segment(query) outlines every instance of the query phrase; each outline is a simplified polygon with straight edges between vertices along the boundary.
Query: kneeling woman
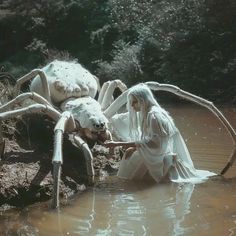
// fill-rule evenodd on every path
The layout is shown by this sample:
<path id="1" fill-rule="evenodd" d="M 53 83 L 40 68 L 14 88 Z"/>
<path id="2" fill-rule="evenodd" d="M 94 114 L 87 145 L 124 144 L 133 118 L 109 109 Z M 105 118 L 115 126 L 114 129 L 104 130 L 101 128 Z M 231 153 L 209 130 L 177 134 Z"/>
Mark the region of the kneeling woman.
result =
<path id="1" fill-rule="evenodd" d="M 142 179 L 147 172 L 158 182 L 169 179 L 169 180 L 177 182 L 186 182 L 203 180 L 210 176 L 215 175 L 214 173 L 207 171 L 195 169 L 186 145 L 180 133 L 169 114 L 158 104 L 149 88 L 144 84 L 138 84 L 130 89 L 127 96 L 128 102 L 128 115 L 129 136 L 131 141 L 123 142 L 119 142 L 111 141 L 104 144 L 107 147 L 123 146 L 126 150 L 126 151 L 121 161 L 117 176 L 122 178 L 131 179 Z M 112 122 L 117 129 L 123 129 L 118 125 L 122 124 L 119 119 L 126 116 L 122 115 L 114 118 Z"/>

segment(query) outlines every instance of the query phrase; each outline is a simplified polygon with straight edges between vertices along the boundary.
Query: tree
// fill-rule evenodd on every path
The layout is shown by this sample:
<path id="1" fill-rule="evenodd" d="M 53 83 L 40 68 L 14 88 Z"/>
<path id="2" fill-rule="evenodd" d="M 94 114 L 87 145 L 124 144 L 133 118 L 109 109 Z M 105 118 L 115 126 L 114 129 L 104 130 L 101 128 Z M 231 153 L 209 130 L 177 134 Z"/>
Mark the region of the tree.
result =
<path id="1" fill-rule="evenodd" d="M 112 52 L 113 60 L 99 63 L 99 72 L 107 78 L 111 78 L 115 76 L 113 71 L 125 71 L 123 63 L 117 64 L 117 57 L 121 62 L 126 60 L 128 49 L 136 48 L 133 57 L 136 57 L 135 63 L 141 71 L 139 80 L 157 80 L 161 82 L 174 84 L 182 88 L 214 100 L 233 100 L 235 92 L 235 75 L 236 47 L 232 40 L 235 38 L 235 27 L 233 27 L 233 20 L 236 14 L 234 1 L 230 0 L 226 1 L 221 0 L 216 2 L 209 0 L 179 0 L 175 1 L 149 0 L 145 1 L 137 0 L 109 0 L 112 26 L 116 28 L 119 33 L 119 42 L 123 42 L 124 47 L 118 49 L 115 46 Z M 121 73 L 115 74 L 126 81 L 132 76 L 125 72 L 122 77 Z M 129 62 L 126 67 L 131 67 Z"/>

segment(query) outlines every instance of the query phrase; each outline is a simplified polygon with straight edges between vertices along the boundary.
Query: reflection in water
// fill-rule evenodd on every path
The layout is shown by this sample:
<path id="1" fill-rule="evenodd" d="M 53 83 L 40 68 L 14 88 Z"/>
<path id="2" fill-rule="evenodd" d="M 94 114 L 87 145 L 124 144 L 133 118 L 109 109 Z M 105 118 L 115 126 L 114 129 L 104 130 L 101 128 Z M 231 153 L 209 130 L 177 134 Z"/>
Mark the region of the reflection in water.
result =
<path id="1" fill-rule="evenodd" d="M 85 233 L 89 233 L 92 229 L 93 225 L 93 221 L 94 222 L 96 217 L 95 206 L 95 189 L 93 189 L 91 194 L 88 199 L 88 200 L 92 201 L 91 202 L 89 207 L 87 204 L 86 211 L 83 211 L 83 218 L 78 218 L 74 221 L 76 228 L 77 229 L 73 232 L 76 234 L 81 235 L 85 235 Z"/>
<path id="2" fill-rule="evenodd" d="M 152 235 L 168 236 L 181 235 L 187 236 L 204 235 L 208 236 L 223 235 L 234 235 L 236 223 L 235 198 L 236 198 L 236 180 L 227 181 L 223 179 L 213 180 L 199 184 L 178 184 L 174 183 L 157 185 L 149 182 L 135 183 L 121 182 L 114 177 L 107 179 L 105 182 L 99 183 L 96 186 L 72 201 L 71 205 L 62 207 L 60 211 L 51 211 L 47 205 L 38 204 L 22 211 L 17 215 L 15 211 L 10 214 L 0 217 L 0 235 L 27 235 L 34 236 L 38 235 L 49 236 L 59 235 L 60 236 L 71 235 L 75 236 L 82 235 Z"/>
<path id="3" fill-rule="evenodd" d="M 98 185 L 91 190 L 90 193 L 86 193 L 86 206 L 80 204 L 75 202 L 72 207 L 64 208 L 62 214 L 67 220 L 70 216 L 75 215 L 71 220 L 70 225 L 71 230 L 68 234 L 73 235 L 156 235 L 156 231 L 159 230 L 163 233 L 159 235 L 183 235 L 183 233 L 188 231 L 188 227 L 182 225 L 186 215 L 190 213 L 190 201 L 194 188 L 194 184 L 189 183 L 181 184 L 168 184 L 158 185 L 154 183 L 130 183 L 126 182 L 118 183 L 116 178 L 112 178 L 111 184 L 100 183 L 103 186 Z M 81 204 L 84 199 L 79 198 Z"/>
<path id="4" fill-rule="evenodd" d="M 106 236 L 110 235 L 127 236 L 137 235 L 146 236 L 152 235 L 169 236 L 181 235 L 188 236 L 193 236 L 197 235 L 206 236 L 236 235 L 236 179 L 215 178 L 204 183 L 196 184 L 187 183 L 183 184 L 169 183 L 157 184 L 153 182 L 134 182 L 121 180 L 114 176 L 99 182 L 92 188 L 72 199 L 58 211 L 50 211 L 50 203 L 37 204 L 21 210 L 10 210 L 0 214 L 0 235 L 43 236 L 76 236 L 91 235 Z M 225 164 L 232 150 L 232 141 L 228 134 L 219 122 L 203 109 L 184 108 L 169 108 L 188 145 L 195 165 L 199 169 L 207 169 L 219 173 Z M 236 128 L 236 109 L 228 109 L 224 113 L 231 121 Z M 230 171 L 228 176 L 235 176 L 236 170 L 235 165 Z"/>
<path id="5" fill-rule="evenodd" d="M 190 213 L 190 201 L 194 188 L 194 184 L 189 183 L 184 185 L 176 192 L 176 200 L 175 209 L 174 226 L 172 235 L 182 235 L 189 230 L 187 229 L 189 228 L 183 228 L 185 227 L 181 226 L 181 223 L 183 223 L 186 215 Z"/>

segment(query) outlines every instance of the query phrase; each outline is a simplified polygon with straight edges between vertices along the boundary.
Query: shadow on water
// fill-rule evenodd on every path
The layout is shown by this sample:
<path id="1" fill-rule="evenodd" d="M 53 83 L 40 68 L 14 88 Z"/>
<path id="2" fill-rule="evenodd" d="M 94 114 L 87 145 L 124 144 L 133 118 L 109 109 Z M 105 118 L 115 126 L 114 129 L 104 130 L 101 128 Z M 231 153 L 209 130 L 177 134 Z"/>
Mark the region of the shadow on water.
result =
<path id="1" fill-rule="evenodd" d="M 0 216 L 0 235 L 41 235 L 46 236 L 63 235 L 128 235 L 148 235 L 173 236 L 177 235 L 192 236 L 199 235 L 204 236 L 227 235 L 231 236 L 236 234 L 236 169 L 234 165 L 226 177 L 215 177 L 203 183 L 194 184 L 190 183 L 179 184 L 175 183 L 167 183 L 157 184 L 151 180 L 137 182 L 120 180 L 115 176 L 109 176 L 97 181 L 95 185 L 83 193 L 71 199 L 57 211 L 51 211 L 49 203 L 36 204 L 24 209 L 14 209 L 3 212 Z M 219 173 L 226 163 L 233 148 L 232 141 L 222 125 L 215 119 L 210 116 L 206 110 L 189 108 L 178 108 L 169 109 L 184 137 L 190 150 L 195 166 L 199 169 L 207 169 Z M 232 123 L 236 128 L 235 109 L 226 109 L 226 117 L 230 117 Z"/>

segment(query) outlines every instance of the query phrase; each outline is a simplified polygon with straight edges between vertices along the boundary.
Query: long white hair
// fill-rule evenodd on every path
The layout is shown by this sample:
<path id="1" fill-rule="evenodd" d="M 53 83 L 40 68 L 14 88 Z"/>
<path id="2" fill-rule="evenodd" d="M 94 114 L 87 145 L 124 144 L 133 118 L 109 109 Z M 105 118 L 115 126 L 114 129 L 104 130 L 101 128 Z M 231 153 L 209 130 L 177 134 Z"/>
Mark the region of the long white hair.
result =
<path id="1" fill-rule="evenodd" d="M 171 117 L 169 116 L 168 112 L 163 109 L 158 103 L 149 87 L 143 83 L 140 83 L 130 88 L 130 89 L 127 96 L 127 108 L 129 112 L 129 127 L 130 135 L 131 139 L 137 141 L 143 138 L 143 137 L 146 133 L 148 127 L 147 119 L 147 115 L 151 107 L 154 106 L 172 123 L 173 121 Z M 132 96 L 136 99 L 140 106 L 140 111 L 136 112 L 131 105 L 132 105 Z"/>

